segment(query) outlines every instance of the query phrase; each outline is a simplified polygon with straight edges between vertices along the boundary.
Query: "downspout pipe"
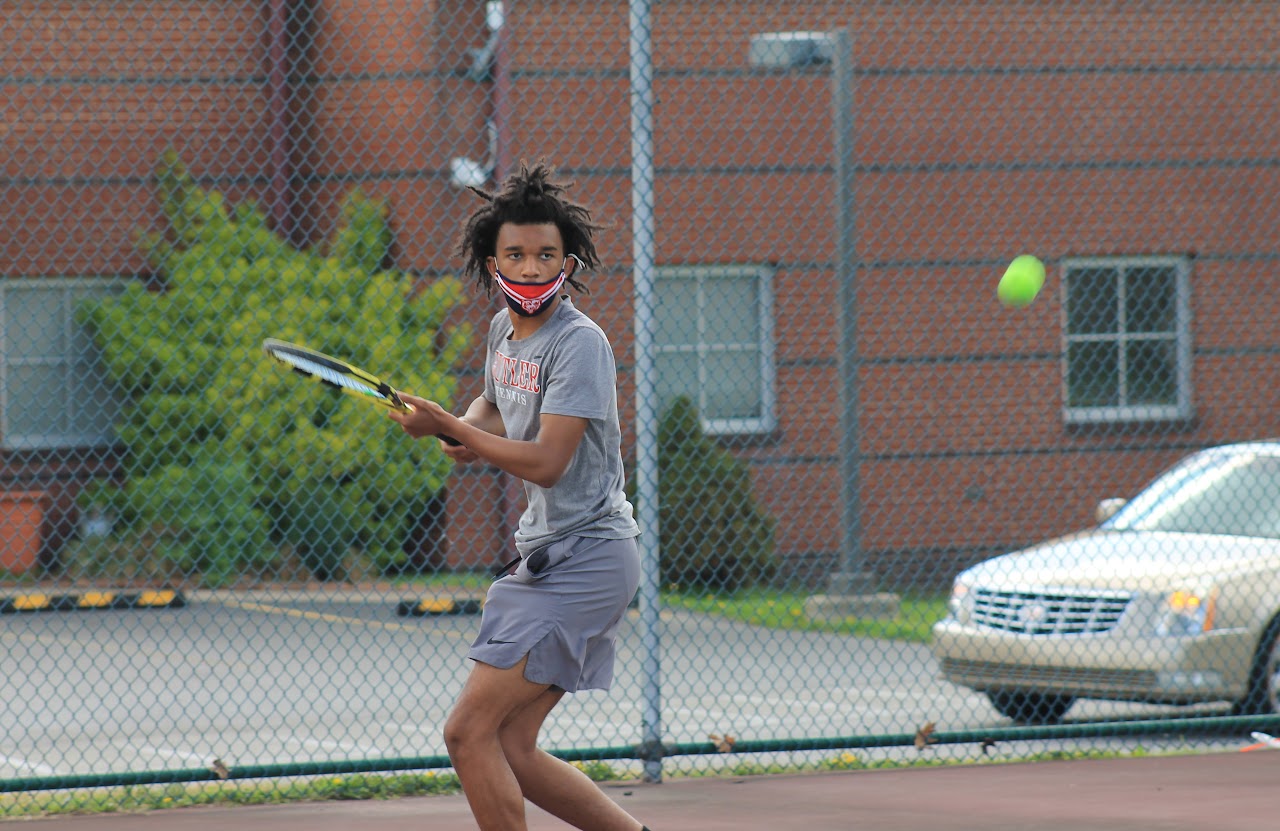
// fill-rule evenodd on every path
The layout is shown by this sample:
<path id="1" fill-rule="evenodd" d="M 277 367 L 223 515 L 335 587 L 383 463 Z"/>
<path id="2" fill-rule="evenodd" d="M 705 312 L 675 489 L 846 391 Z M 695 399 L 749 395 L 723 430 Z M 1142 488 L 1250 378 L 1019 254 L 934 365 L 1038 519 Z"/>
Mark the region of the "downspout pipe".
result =
<path id="1" fill-rule="evenodd" d="M 275 232 L 288 240 L 293 234 L 292 217 L 293 200 L 292 185 L 292 139 L 290 127 L 290 110 L 292 91 L 289 80 L 289 56 L 293 46 L 288 26 L 291 12 L 291 0 L 267 0 L 267 29 L 268 39 L 267 60 L 270 172 L 269 212 Z"/>
<path id="2" fill-rule="evenodd" d="M 491 178 L 496 188 L 512 171 L 513 165 L 510 153 L 510 118 L 511 80 L 508 30 L 506 22 L 510 16 L 515 0 L 504 0 L 500 24 L 493 30 L 494 46 L 492 73 L 490 130 L 492 171 Z M 506 554 L 505 548 L 510 547 L 522 512 L 523 489 L 519 480 L 510 474 L 500 474 L 502 478 L 500 501 L 502 515 L 501 519 L 504 538 L 504 563 Z"/>

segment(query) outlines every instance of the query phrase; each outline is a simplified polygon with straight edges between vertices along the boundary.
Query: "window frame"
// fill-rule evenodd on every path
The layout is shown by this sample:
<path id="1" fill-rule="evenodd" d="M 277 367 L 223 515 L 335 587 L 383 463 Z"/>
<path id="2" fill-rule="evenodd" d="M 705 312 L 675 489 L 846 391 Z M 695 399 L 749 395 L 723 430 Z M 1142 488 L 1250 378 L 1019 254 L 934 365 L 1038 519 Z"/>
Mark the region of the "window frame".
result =
<path id="1" fill-rule="evenodd" d="M 30 278 L 14 277 L 0 278 L 0 347 L 6 344 L 11 291 L 58 289 L 60 298 L 61 354 L 57 356 L 11 356 L 6 348 L 0 348 L 0 450 L 11 451 L 53 451 L 78 447 L 108 447 L 116 441 L 113 431 L 99 433 L 75 429 L 77 416 L 73 413 L 68 431 L 13 435 L 11 428 L 11 398 L 10 371 L 17 366 L 42 364 L 61 367 L 63 374 L 62 394 L 68 403 L 76 400 L 73 373 L 77 363 L 73 348 L 78 329 L 82 329 L 75 320 L 75 310 L 87 291 L 96 288 L 124 291 L 130 278 L 109 276 L 97 277 L 46 277 Z"/>
<path id="2" fill-rule="evenodd" d="M 1192 395 L 1192 329 L 1190 295 L 1191 258 L 1175 255 L 1064 257 L 1059 263 L 1061 280 L 1062 370 L 1062 418 L 1066 425 L 1089 425 L 1179 421 L 1190 420 L 1194 414 Z M 1125 317 L 1124 272 L 1137 268 L 1171 268 L 1174 273 L 1174 324 L 1171 332 L 1174 342 L 1175 365 L 1174 369 L 1175 401 L 1167 404 L 1133 404 L 1122 401 L 1126 380 L 1125 350 L 1120 350 L 1120 378 L 1122 403 L 1114 406 L 1071 406 L 1069 402 L 1070 347 L 1073 343 L 1100 342 L 1104 341 L 1122 343 L 1130 340 L 1149 339 L 1150 332 L 1141 336 L 1123 331 Z M 1087 269 L 1115 269 L 1121 277 L 1117 296 L 1119 305 L 1118 332 L 1103 334 L 1073 334 L 1069 329 L 1069 284 L 1072 272 Z"/>
<path id="3" fill-rule="evenodd" d="M 695 400 L 702 427 L 709 435 L 762 435 L 774 432 L 777 427 L 777 409 L 776 344 L 774 334 L 774 267 L 762 264 L 677 265 L 656 267 L 654 281 L 657 292 L 661 297 L 664 282 L 674 280 L 695 280 L 698 301 L 697 318 L 699 330 L 692 346 L 668 346 L 654 341 L 655 356 L 692 351 L 697 355 L 698 389 L 687 393 Z M 755 348 L 758 358 L 757 368 L 760 381 L 760 416 L 749 418 L 715 418 L 707 416 L 704 356 L 717 351 L 729 351 L 728 345 L 708 342 L 703 327 L 706 304 L 705 282 L 728 278 L 739 279 L 755 277 L 758 338 Z M 661 314 L 660 304 L 654 312 Z"/>

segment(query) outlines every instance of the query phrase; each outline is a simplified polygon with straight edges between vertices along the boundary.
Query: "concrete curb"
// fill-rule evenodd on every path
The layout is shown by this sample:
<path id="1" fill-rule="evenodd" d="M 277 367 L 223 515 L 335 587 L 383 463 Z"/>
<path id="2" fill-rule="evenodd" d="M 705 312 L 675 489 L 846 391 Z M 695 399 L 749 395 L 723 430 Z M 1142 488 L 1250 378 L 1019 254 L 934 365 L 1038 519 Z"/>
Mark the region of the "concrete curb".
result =
<path id="1" fill-rule="evenodd" d="M 429 616 L 459 614 L 476 614 L 480 612 L 483 604 L 482 598 L 433 597 L 415 601 L 411 600 L 401 601 L 397 606 L 397 616 Z"/>
<path id="2" fill-rule="evenodd" d="M 29 591 L 0 595 L 0 615 L 37 612 L 167 608 L 180 608 L 199 603 L 310 604 L 344 603 L 349 604 L 392 605 L 400 617 L 478 614 L 483 606 L 483 596 L 466 594 L 425 596 L 401 591 L 352 590 L 346 591 L 319 591 L 300 589 L 273 590 L 267 589 L 241 590 L 198 590 L 187 593 L 168 589 L 132 590 L 104 589 L 82 589 L 73 591 Z"/>
<path id="3" fill-rule="evenodd" d="M 187 599 L 181 592 L 170 590 L 149 590 L 128 592 L 111 590 L 91 590 L 77 593 L 58 593 L 30 592 L 12 595 L 0 596 L 0 614 L 8 614 L 59 611 L 81 611 L 153 608 L 180 608 L 187 605 Z"/>

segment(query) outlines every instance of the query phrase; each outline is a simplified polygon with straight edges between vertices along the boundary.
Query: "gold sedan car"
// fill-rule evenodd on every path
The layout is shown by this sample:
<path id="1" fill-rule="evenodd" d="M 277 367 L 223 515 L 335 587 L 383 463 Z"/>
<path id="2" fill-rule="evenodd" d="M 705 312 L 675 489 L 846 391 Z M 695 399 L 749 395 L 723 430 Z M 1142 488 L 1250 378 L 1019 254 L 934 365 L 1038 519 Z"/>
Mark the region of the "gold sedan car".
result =
<path id="1" fill-rule="evenodd" d="M 1055 723 L 1081 698 L 1172 704 L 1230 702 L 1237 713 L 1280 714 L 1280 441 L 1233 444 L 1196 452 L 1157 478 L 1131 500 L 1103 500 L 1097 528 L 978 563 L 959 574 L 954 583 L 948 617 L 934 626 L 932 647 L 944 679 L 986 694 L 997 711 L 1021 724 Z"/>

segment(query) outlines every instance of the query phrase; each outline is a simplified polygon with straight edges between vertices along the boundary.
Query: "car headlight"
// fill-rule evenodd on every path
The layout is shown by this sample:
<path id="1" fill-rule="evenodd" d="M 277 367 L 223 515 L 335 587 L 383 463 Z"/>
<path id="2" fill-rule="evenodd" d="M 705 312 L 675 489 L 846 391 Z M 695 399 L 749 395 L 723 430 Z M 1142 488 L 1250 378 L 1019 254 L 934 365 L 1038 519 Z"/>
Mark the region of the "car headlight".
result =
<path id="1" fill-rule="evenodd" d="M 962 579 L 957 579 L 953 584 L 948 606 L 950 613 L 955 620 L 962 623 L 968 623 L 972 617 L 973 600 L 970 583 Z"/>
<path id="2" fill-rule="evenodd" d="M 1211 590 L 1176 590 L 1166 594 L 1155 628 L 1155 633 L 1159 636 L 1181 637 L 1195 635 L 1211 630 L 1214 624 L 1215 593 Z"/>

